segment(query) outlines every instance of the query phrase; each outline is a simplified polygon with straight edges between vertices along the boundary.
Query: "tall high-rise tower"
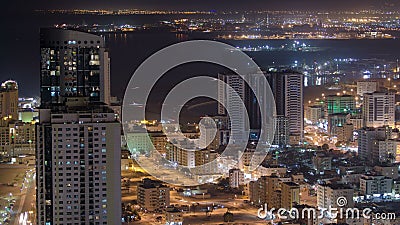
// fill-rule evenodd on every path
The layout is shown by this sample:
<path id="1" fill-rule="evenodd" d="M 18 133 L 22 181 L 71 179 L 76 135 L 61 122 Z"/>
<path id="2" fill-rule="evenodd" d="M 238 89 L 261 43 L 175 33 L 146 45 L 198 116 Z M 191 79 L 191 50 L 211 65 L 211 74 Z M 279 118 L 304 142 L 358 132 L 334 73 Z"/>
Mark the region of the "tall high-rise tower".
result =
<path id="1" fill-rule="evenodd" d="M 121 195 L 120 180 L 121 138 L 120 125 L 114 113 L 106 104 L 109 100 L 109 61 L 102 37 L 77 31 L 57 29 L 41 29 L 41 108 L 39 112 L 39 122 L 36 127 L 37 211 L 37 224 L 41 225 L 84 224 L 121 224 Z"/>
<path id="2" fill-rule="evenodd" d="M 276 145 L 285 146 L 290 144 L 295 145 L 299 144 L 303 139 L 304 120 L 303 103 L 303 76 L 301 73 L 287 72 L 281 72 L 279 73 L 269 73 L 265 74 L 274 96 L 276 107 L 275 123 L 276 127 L 274 141 Z M 263 79 L 254 75 L 245 75 L 250 84 L 254 87 L 255 94 L 239 75 L 231 74 L 220 74 L 218 78 L 230 86 L 237 92 L 243 102 L 246 109 L 243 109 L 243 103 L 242 105 L 237 102 L 230 96 L 226 87 L 222 85 L 218 88 L 218 92 L 219 102 L 223 102 L 227 104 L 233 112 L 242 112 L 247 109 L 250 123 L 249 126 L 252 129 L 260 129 L 261 121 L 266 118 L 261 118 L 260 107 L 270 107 L 270 103 L 266 102 L 267 87 L 268 83 L 263 83 Z M 226 114 L 224 107 L 219 103 L 218 114 Z M 245 119 L 243 119 L 234 124 L 245 124 Z M 259 102 L 255 95 L 260 96 Z"/>
<path id="3" fill-rule="evenodd" d="M 244 105 L 245 95 L 245 82 L 240 75 L 234 74 L 228 74 L 230 75 L 223 74 L 219 74 L 218 78 L 231 87 L 233 91 L 229 91 L 227 87 L 221 83 L 218 89 L 218 101 L 220 102 L 218 105 L 218 113 L 221 115 L 227 115 L 228 111 L 231 113 L 236 115 L 237 117 L 230 116 L 229 128 L 232 134 L 231 139 L 236 141 L 239 140 L 247 140 L 244 134 L 245 132 L 244 128 L 246 127 L 245 111 L 246 109 Z M 233 98 L 234 94 L 234 90 L 240 99 Z M 220 103 L 224 103 L 227 107 L 225 110 L 224 106 Z"/>
<path id="4" fill-rule="evenodd" d="M 78 31 L 50 28 L 43 28 L 40 32 L 41 65 L 40 72 L 41 73 L 40 80 L 41 106 L 46 107 L 52 104 L 62 104 L 66 97 L 88 97 L 91 102 L 103 102 L 109 105 L 110 97 L 110 62 L 103 38 L 99 36 Z"/>
<path id="5" fill-rule="evenodd" d="M 291 144 L 296 145 L 302 142 L 304 136 L 303 132 L 304 128 L 304 119 L 303 96 L 303 83 L 304 78 L 301 73 L 289 72 L 279 72 L 277 73 L 271 73 L 267 74 L 267 78 L 275 98 L 276 110 L 276 121 L 277 127 L 275 133 L 275 142 L 280 145 Z M 285 139 L 289 141 L 289 143 L 285 143 Z"/>
<path id="6" fill-rule="evenodd" d="M 2 119 L 6 117 L 13 120 L 18 120 L 18 85 L 15 81 L 9 80 L 2 83 L 0 89 L 0 116 Z"/>
<path id="7" fill-rule="evenodd" d="M 37 160 L 37 220 L 39 225 L 86 224 L 105 224 L 109 225 L 120 224 L 121 220 L 120 162 L 120 148 L 121 142 L 120 125 L 116 119 L 114 112 L 106 107 L 90 106 L 78 106 L 68 105 L 69 111 L 60 110 L 59 112 L 48 109 L 40 109 L 40 122 L 37 126 L 37 150 L 36 154 Z"/>
<path id="8" fill-rule="evenodd" d="M 231 87 L 238 95 L 241 99 L 240 100 L 233 98 L 233 95 L 226 86 L 221 84 L 218 88 L 218 97 L 219 102 L 226 103 L 228 110 L 237 115 L 241 115 L 234 122 L 231 115 L 229 124 L 231 127 L 229 128 L 238 130 L 242 129 L 251 129 L 250 137 L 252 133 L 256 133 L 258 138 L 259 137 L 261 126 L 266 126 L 268 115 L 261 113 L 262 107 L 272 107 L 273 103 L 271 102 L 267 102 L 269 98 L 268 93 L 268 83 L 263 75 L 253 74 L 249 74 L 243 75 L 247 82 L 239 75 L 235 74 L 219 74 L 219 79 Z M 218 113 L 222 116 L 228 114 L 222 104 L 218 104 Z M 248 124 L 245 116 L 246 110 L 249 117 Z M 241 136 L 243 138 L 247 140 L 248 137 Z M 267 129 L 269 128 L 263 127 Z"/>

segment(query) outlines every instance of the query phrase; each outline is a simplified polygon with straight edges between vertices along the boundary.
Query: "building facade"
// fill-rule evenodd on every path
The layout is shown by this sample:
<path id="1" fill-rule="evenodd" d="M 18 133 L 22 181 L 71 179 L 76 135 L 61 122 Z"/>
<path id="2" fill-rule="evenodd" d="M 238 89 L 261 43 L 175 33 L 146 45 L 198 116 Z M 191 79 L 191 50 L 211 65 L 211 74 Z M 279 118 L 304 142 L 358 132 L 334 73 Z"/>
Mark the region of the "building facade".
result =
<path id="1" fill-rule="evenodd" d="M 379 160 L 379 162 L 384 163 L 391 163 L 400 162 L 400 141 L 398 140 L 388 139 L 386 140 L 379 140 L 377 149 L 373 152 L 373 156 L 374 158 Z"/>
<path id="2" fill-rule="evenodd" d="M 15 81 L 9 80 L 4 82 L 3 82 L 0 87 L 0 115 L 1 119 L 7 118 L 8 119 L 14 120 L 18 120 L 18 85 Z"/>
<path id="3" fill-rule="evenodd" d="M 289 142 L 282 144 L 298 145 L 303 141 L 304 137 L 303 130 L 304 132 L 304 111 L 303 96 L 304 78 L 303 74 L 291 72 L 282 72 L 280 73 L 270 73 L 266 74 L 269 83 L 275 99 L 276 109 L 276 126 L 275 137 L 283 138 L 279 140 L 275 140 L 275 144 L 285 140 Z"/>
<path id="4" fill-rule="evenodd" d="M 109 74 L 109 60 L 103 38 L 92 34 L 70 30 L 51 28 L 40 29 L 40 83 L 41 103 L 39 115 L 39 122 L 36 126 L 36 141 L 37 225 L 59 225 L 98 224 L 117 225 L 121 223 L 121 127 L 115 114 L 108 106 L 110 97 Z"/>
<path id="5" fill-rule="evenodd" d="M 63 103 L 65 97 L 88 97 L 91 102 L 102 102 L 108 104 L 110 103 L 110 61 L 108 52 L 105 47 L 105 43 L 102 37 L 88 33 L 70 30 L 51 28 L 42 28 L 40 32 L 40 49 L 41 53 L 40 74 L 41 74 L 40 81 L 41 85 L 40 90 L 41 106 L 46 107 L 52 104 L 58 104 Z"/>
<path id="6" fill-rule="evenodd" d="M 392 192 L 393 179 L 383 176 L 362 176 L 360 179 L 360 186 L 361 194 L 368 197 L 369 196 L 378 195 L 380 196 L 386 194 L 391 194 Z"/>
<path id="7" fill-rule="evenodd" d="M 35 125 L 31 123 L 24 123 L 20 121 L 11 121 L 3 125 L 5 126 L 0 126 L 0 154 L 4 156 L 10 156 L 12 157 L 20 155 L 35 155 L 35 143 L 36 139 L 35 130 Z"/>
<path id="8" fill-rule="evenodd" d="M 347 200 L 347 204 L 344 206 L 339 206 L 342 207 L 349 207 L 349 208 L 354 206 L 353 196 L 354 194 L 354 189 L 348 186 L 339 184 L 322 184 L 317 186 L 317 202 L 318 208 L 326 208 L 324 209 L 333 208 L 338 208 L 338 198 L 344 198 Z"/>
<path id="9" fill-rule="evenodd" d="M 245 133 L 245 129 L 249 124 L 246 123 L 246 117 L 245 119 L 246 112 L 245 99 L 246 87 L 245 82 L 240 75 L 232 74 L 219 74 L 218 76 L 219 80 L 224 81 L 225 85 L 221 82 L 218 88 L 218 115 L 228 115 L 228 110 L 231 115 L 229 116 L 229 129 L 231 130 L 230 135 L 230 139 L 234 142 L 247 140 Z M 226 88 L 228 84 L 232 89 Z M 241 98 L 235 98 L 236 95 Z M 235 115 L 234 118 L 232 115 Z"/>
<path id="10" fill-rule="evenodd" d="M 293 182 L 283 182 L 281 186 L 281 207 L 289 210 L 293 208 L 294 208 L 295 205 L 300 204 L 300 186 L 297 184 Z"/>
<path id="11" fill-rule="evenodd" d="M 238 188 L 242 185 L 244 185 L 244 173 L 239 169 L 230 169 L 229 172 L 229 184 L 231 188 Z"/>
<path id="12" fill-rule="evenodd" d="M 395 94 L 391 92 L 376 92 L 372 93 L 364 94 L 363 105 L 363 110 L 362 108 L 364 124 L 367 127 L 374 127 L 387 126 L 394 127 L 395 123 Z"/>
<path id="13" fill-rule="evenodd" d="M 372 81 L 364 80 L 362 81 L 358 81 L 357 84 L 357 95 L 362 96 L 364 96 L 364 94 L 371 93 L 375 92 L 379 90 L 379 86 L 377 81 Z"/>
<path id="14" fill-rule="evenodd" d="M 305 115 L 306 119 L 312 123 L 312 124 L 316 124 L 323 118 L 324 114 L 323 106 L 321 105 L 312 105 L 306 108 Z"/>
<path id="15" fill-rule="evenodd" d="M 147 178 L 144 178 L 137 188 L 137 200 L 139 205 L 144 209 L 151 212 L 160 211 L 165 211 L 166 207 L 170 205 L 170 188 L 162 184 L 158 181 L 151 180 Z"/>
<path id="16" fill-rule="evenodd" d="M 339 125 L 341 126 L 336 126 L 336 127 L 335 131 L 337 139 L 337 142 L 344 143 L 348 143 L 353 141 L 353 137 L 354 125 L 352 124 L 347 123 L 343 124 Z"/>
<path id="17" fill-rule="evenodd" d="M 327 115 L 340 113 L 344 113 L 348 114 L 354 111 L 356 107 L 355 103 L 355 99 L 354 96 L 350 95 L 328 95 L 325 100 L 325 104 L 326 110 Z"/>
<path id="18" fill-rule="evenodd" d="M 121 216 L 120 163 L 121 158 L 120 153 L 121 142 L 120 133 L 120 124 L 116 121 L 114 113 L 107 110 L 95 109 L 86 111 L 82 107 L 80 112 L 68 112 L 64 111 L 56 112 L 44 109 L 40 113 L 40 122 L 37 126 L 37 150 L 36 154 L 37 162 L 37 208 L 38 224 L 42 225 L 73 224 L 120 224 Z"/>
<path id="19" fill-rule="evenodd" d="M 372 163 L 376 162 L 380 159 L 378 158 L 371 157 L 374 153 L 379 152 L 379 141 L 383 141 L 388 139 L 391 135 L 391 128 L 387 127 L 379 127 L 377 128 L 364 128 L 358 131 L 358 154 L 363 161 L 368 163 Z"/>

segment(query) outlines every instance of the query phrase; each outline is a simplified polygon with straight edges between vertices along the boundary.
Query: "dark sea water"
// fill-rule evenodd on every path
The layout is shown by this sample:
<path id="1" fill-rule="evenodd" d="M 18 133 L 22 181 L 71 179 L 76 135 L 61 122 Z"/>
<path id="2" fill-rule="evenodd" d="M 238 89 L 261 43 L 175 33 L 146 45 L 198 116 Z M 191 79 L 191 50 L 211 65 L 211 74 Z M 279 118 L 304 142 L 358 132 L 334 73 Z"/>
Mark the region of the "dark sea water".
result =
<path id="1" fill-rule="evenodd" d="M 0 80 L 13 78 L 19 82 L 21 95 L 26 96 L 39 95 L 39 28 L 64 23 L 91 24 L 95 23 L 102 24 L 109 23 L 122 24 L 126 23 L 133 24 L 151 23 L 166 19 L 167 16 L 125 16 L 121 17 L 111 16 L 65 16 L 21 15 L 12 20 L 2 22 L 1 27 L 3 31 L 0 36 L 1 59 L 0 64 Z M 248 54 L 262 67 L 270 65 L 289 64 L 295 61 L 310 63 L 314 61 L 329 60 L 335 58 L 357 58 L 361 59 L 372 58 L 384 59 L 394 61 L 399 58 L 400 46 L 400 40 L 300 40 L 300 42 L 316 47 L 322 47 L 324 51 L 312 52 L 249 52 Z M 162 48 L 175 43 L 194 38 L 194 39 L 211 38 L 207 36 L 196 35 L 195 37 L 190 37 L 168 33 L 131 33 L 127 34 L 109 34 L 105 35 L 111 58 L 111 72 L 112 94 L 121 98 L 126 85 L 135 69 L 149 56 Z M 159 88 L 166 89 L 174 83 L 191 76 L 201 74 L 215 75 L 225 69 L 202 64 L 191 64 L 172 70 L 167 74 L 168 78 L 161 80 Z M 241 47 L 250 45 L 252 46 L 263 45 L 278 46 L 286 44 L 292 44 L 294 40 L 247 40 L 243 41 L 223 40 L 228 44 Z M 163 96 L 163 91 L 158 93 Z"/>

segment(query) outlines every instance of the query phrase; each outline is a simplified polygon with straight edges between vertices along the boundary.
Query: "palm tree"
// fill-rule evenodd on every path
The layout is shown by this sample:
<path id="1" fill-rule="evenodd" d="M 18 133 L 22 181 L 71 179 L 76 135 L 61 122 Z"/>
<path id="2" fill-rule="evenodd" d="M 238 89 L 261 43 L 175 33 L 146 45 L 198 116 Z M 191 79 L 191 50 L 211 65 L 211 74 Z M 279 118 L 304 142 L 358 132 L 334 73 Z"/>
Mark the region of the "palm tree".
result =
<path id="1" fill-rule="evenodd" d="M 225 222 L 233 222 L 233 213 L 229 212 L 229 208 L 226 213 L 223 215 L 224 221 Z"/>

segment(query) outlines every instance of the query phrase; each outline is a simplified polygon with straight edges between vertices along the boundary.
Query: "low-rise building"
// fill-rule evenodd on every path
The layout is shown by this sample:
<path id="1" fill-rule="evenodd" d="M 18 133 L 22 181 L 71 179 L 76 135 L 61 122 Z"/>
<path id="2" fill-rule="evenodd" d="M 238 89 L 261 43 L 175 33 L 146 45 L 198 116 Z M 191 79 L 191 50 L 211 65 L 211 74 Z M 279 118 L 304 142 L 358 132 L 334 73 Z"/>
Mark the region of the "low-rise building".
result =
<path id="1" fill-rule="evenodd" d="M 284 177 L 285 176 L 287 172 L 287 168 L 278 166 L 277 166 L 272 165 L 268 167 L 260 166 L 257 169 L 258 174 L 261 174 L 263 176 L 269 176 L 276 175 L 280 177 Z"/>
<path id="2" fill-rule="evenodd" d="M 398 140 L 389 139 L 385 140 L 381 140 L 377 141 L 378 145 L 374 152 L 373 153 L 373 157 L 379 159 L 379 162 L 384 163 L 389 163 L 400 162 L 400 141 Z"/>
<path id="3" fill-rule="evenodd" d="M 304 181 L 304 175 L 301 173 L 297 173 L 299 174 L 292 174 L 291 177 L 293 182 L 296 183 L 303 183 Z"/>
<path id="4" fill-rule="evenodd" d="M 0 126 L 0 154 L 6 156 L 11 156 L 11 157 L 15 156 L 28 154 L 29 155 L 35 155 L 35 142 L 36 138 L 35 131 L 35 124 L 31 123 L 26 123 L 19 121 L 11 121 L 4 123 Z"/>
<path id="5" fill-rule="evenodd" d="M 241 170 L 237 169 L 230 169 L 229 172 L 229 183 L 231 188 L 240 188 L 238 187 L 244 184 L 244 174 Z"/>
<path id="6" fill-rule="evenodd" d="M 182 225 L 184 220 L 183 216 L 183 212 L 180 210 L 176 208 L 171 208 L 173 209 L 167 209 L 165 213 L 165 215 L 166 225 Z"/>
<path id="7" fill-rule="evenodd" d="M 377 175 L 379 176 L 374 176 L 370 175 L 372 176 L 362 176 L 360 179 L 360 189 L 362 194 L 368 197 L 369 196 L 378 195 L 391 194 L 392 192 L 392 188 L 393 180 L 394 179 L 383 176 Z"/>
<path id="8" fill-rule="evenodd" d="M 295 206 L 296 205 L 300 203 L 300 186 L 297 184 L 293 182 L 283 182 L 281 186 L 281 207 L 289 210 Z"/>
<path id="9" fill-rule="evenodd" d="M 248 148 L 243 152 L 239 152 L 239 156 L 241 155 L 240 159 L 239 160 L 239 169 L 246 170 L 247 170 L 253 160 L 256 162 L 261 162 L 264 160 L 265 156 L 265 155 L 255 151 L 255 149 L 252 149 Z"/>
<path id="10" fill-rule="evenodd" d="M 391 128 L 386 126 L 387 127 L 380 127 L 376 128 L 368 127 L 363 128 L 358 131 L 358 155 L 360 156 L 361 160 L 367 163 L 372 164 L 377 163 L 379 160 L 379 141 L 383 141 L 387 140 L 391 137 L 392 133 L 392 129 Z"/>
<path id="11" fill-rule="evenodd" d="M 392 194 L 392 195 L 396 197 L 400 197 L 400 179 L 397 179 L 393 181 Z"/>
<path id="12" fill-rule="evenodd" d="M 395 180 L 399 178 L 398 167 L 399 166 L 376 166 L 375 165 L 374 170 L 378 175 L 380 175 L 391 178 Z"/>
<path id="13" fill-rule="evenodd" d="M 319 208 L 338 208 L 338 199 L 343 201 L 342 202 L 347 204 L 340 205 L 340 207 L 353 207 L 354 205 L 353 197 L 354 193 L 354 189 L 346 185 L 334 183 L 330 183 L 332 184 L 324 184 L 318 185 L 317 196 L 317 204 Z"/>
<path id="14" fill-rule="evenodd" d="M 331 167 L 332 157 L 321 153 L 318 153 L 317 155 L 313 157 L 313 162 L 314 168 L 317 172 L 318 173 L 328 170 L 331 170 Z"/>
<path id="15" fill-rule="evenodd" d="M 138 185 L 137 192 L 137 201 L 140 206 L 146 210 L 153 212 L 154 211 L 163 211 L 166 207 L 170 205 L 170 188 L 158 181 L 151 180 L 151 179 L 146 178 Z"/>
<path id="16" fill-rule="evenodd" d="M 324 114 L 323 109 L 323 105 L 312 105 L 308 107 L 307 106 L 305 113 L 306 120 L 310 121 L 312 124 L 316 124 L 321 121 L 319 120 L 322 119 Z"/>
<path id="17" fill-rule="evenodd" d="M 353 132 L 354 128 L 353 124 L 346 123 L 344 124 L 339 125 L 336 127 L 336 131 L 337 141 L 341 143 L 347 143 L 353 141 Z"/>
<path id="18" fill-rule="evenodd" d="M 365 94 L 370 93 L 371 93 L 375 92 L 379 90 L 379 83 L 377 81 L 363 80 L 357 82 L 357 95 L 362 96 Z"/>

